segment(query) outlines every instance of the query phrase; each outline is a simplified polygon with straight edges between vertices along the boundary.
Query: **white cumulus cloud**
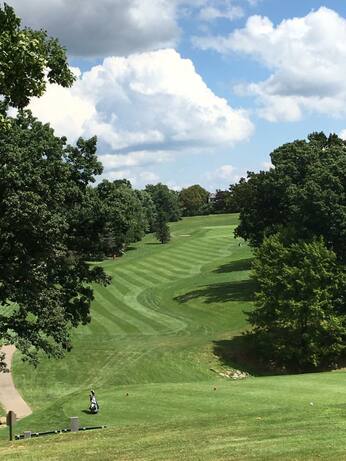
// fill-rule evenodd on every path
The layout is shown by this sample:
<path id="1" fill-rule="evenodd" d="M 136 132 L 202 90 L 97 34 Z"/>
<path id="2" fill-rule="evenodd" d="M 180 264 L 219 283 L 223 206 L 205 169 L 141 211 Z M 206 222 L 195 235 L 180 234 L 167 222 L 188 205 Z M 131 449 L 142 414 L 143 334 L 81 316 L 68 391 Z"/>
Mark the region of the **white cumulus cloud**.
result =
<path id="1" fill-rule="evenodd" d="M 150 165 L 164 163 L 171 160 L 172 156 L 170 152 L 160 151 L 154 151 L 141 151 L 129 152 L 125 154 L 108 154 L 100 155 L 99 157 L 104 167 L 105 171 L 111 171 L 120 170 L 125 167 L 125 168 L 146 167 Z"/>
<path id="2" fill-rule="evenodd" d="M 334 11 L 322 6 L 317 11 L 313 11 L 304 17 L 288 19 L 275 26 L 267 17 L 253 16 L 248 19 L 245 27 L 234 31 L 227 36 L 207 36 L 194 38 L 195 45 L 203 49 L 213 49 L 221 53 L 235 52 L 251 56 L 266 66 L 270 73 L 269 77 L 263 81 L 240 85 L 236 88 L 238 92 L 256 96 L 260 105 L 260 115 L 271 121 L 285 120 L 290 121 L 299 120 L 305 112 L 317 112 L 337 116 L 346 114 L 346 82 L 344 78 L 346 67 L 346 20 Z"/>
<path id="3" fill-rule="evenodd" d="M 217 96 L 211 91 L 197 72 L 189 59 L 183 59 L 175 50 L 167 49 L 158 51 L 132 55 L 127 58 L 117 57 L 106 58 L 101 65 L 94 66 L 91 70 L 83 73 L 72 88 L 61 88 L 56 85 L 49 85 L 45 95 L 32 101 L 30 107 L 35 115 L 45 122 L 50 122 L 60 136 L 67 135 L 71 143 L 81 136 L 88 137 L 98 135 L 101 159 L 107 172 L 139 167 L 146 168 L 151 165 L 169 161 L 177 154 L 183 152 L 187 153 L 226 146 L 248 139 L 252 133 L 253 126 L 247 114 L 241 110 L 233 109 L 226 100 Z"/>
<path id="4" fill-rule="evenodd" d="M 207 179 L 212 180 L 232 180 L 236 182 L 236 181 L 240 179 L 239 174 L 237 174 L 237 168 L 231 165 L 223 165 L 211 172 L 206 175 Z"/>
<path id="5" fill-rule="evenodd" d="M 215 1 L 209 1 L 206 5 L 201 8 L 199 12 L 198 17 L 201 21 L 211 22 L 218 19 L 227 19 L 231 21 L 243 17 L 245 13 L 242 7 L 238 5 L 234 4 L 234 0 L 220 0 L 216 2 Z"/>

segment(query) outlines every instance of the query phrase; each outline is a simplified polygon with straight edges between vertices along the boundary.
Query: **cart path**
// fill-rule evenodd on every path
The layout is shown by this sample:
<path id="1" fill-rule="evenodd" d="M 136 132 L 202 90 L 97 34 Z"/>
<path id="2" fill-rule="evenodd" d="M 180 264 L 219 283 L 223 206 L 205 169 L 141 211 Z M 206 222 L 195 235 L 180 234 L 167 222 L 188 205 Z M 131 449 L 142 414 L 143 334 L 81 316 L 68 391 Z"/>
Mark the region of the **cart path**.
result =
<path id="1" fill-rule="evenodd" d="M 12 359 L 16 349 L 15 346 L 9 345 L 7 346 L 3 346 L 0 351 L 5 353 L 6 355 L 5 361 L 10 372 L 8 373 L 0 373 L 0 405 L 5 409 L 6 413 L 11 410 L 15 412 L 18 419 L 23 418 L 31 414 L 32 410 L 19 393 L 14 384 L 12 375 L 11 370 L 12 363 Z"/>

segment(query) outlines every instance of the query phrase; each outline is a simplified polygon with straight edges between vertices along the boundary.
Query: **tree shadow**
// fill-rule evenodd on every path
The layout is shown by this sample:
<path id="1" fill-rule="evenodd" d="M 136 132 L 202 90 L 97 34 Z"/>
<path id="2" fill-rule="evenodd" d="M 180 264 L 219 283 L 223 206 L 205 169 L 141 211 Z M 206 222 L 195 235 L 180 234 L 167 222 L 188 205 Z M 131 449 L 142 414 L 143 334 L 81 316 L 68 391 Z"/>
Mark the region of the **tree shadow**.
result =
<path id="1" fill-rule="evenodd" d="M 148 242 L 144 244 L 147 245 L 156 245 L 154 246 L 158 245 L 162 245 L 161 244 L 160 242 Z"/>
<path id="2" fill-rule="evenodd" d="M 323 362 L 317 367 L 306 365 L 297 365 L 297 361 L 283 365 L 277 363 L 270 359 L 265 359 L 263 355 L 260 353 L 258 339 L 255 334 L 251 334 L 251 331 L 242 335 L 234 337 L 228 340 L 219 340 L 213 341 L 213 352 L 219 358 L 221 365 L 247 372 L 251 375 L 256 376 L 269 376 L 293 374 L 311 373 L 322 372 L 344 368 L 346 364 L 346 354 L 338 359 L 337 363 L 333 362 Z"/>
<path id="3" fill-rule="evenodd" d="M 254 295 L 257 285 L 254 280 L 250 279 L 248 280 L 243 280 L 239 281 L 227 282 L 204 286 L 200 288 L 176 297 L 174 299 L 180 303 L 185 303 L 193 299 L 204 298 L 204 304 L 232 301 L 254 301 Z"/>
<path id="4" fill-rule="evenodd" d="M 250 334 L 245 334 L 240 336 L 236 336 L 229 340 L 219 340 L 213 342 L 213 352 L 219 359 L 222 365 L 243 371 L 255 376 L 263 376 L 284 374 L 284 371 L 277 368 L 272 364 L 264 361 L 260 355 L 256 346 L 255 338 Z"/>
<path id="5" fill-rule="evenodd" d="M 240 271 L 246 271 L 251 269 L 252 261 L 253 263 L 253 258 L 248 258 L 246 259 L 236 260 L 221 266 L 213 271 L 216 273 L 226 273 Z"/>
<path id="6" fill-rule="evenodd" d="M 126 248 L 126 252 L 137 250 L 137 247 L 133 246 L 129 246 Z"/>

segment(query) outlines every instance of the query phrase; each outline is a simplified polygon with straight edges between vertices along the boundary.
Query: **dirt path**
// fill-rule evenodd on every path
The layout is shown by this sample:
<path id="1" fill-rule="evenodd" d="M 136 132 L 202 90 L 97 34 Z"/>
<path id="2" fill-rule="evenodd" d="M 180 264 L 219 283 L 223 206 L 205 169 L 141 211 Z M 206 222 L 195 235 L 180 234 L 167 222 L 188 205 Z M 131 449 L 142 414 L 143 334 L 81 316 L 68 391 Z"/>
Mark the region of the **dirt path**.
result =
<path id="1" fill-rule="evenodd" d="M 5 352 L 6 356 L 5 360 L 10 371 L 9 373 L 0 373 L 0 404 L 7 413 L 10 409 L 16 413 L 18 419 L 23 418 L 31 414 L 32 410 L 24 400 L 17 390 L 14 384 L 12 376 L 11 369 L 13 355 L 15 351 L 15 346 L 3 346 L 1 349 L 2 352 Z"/>

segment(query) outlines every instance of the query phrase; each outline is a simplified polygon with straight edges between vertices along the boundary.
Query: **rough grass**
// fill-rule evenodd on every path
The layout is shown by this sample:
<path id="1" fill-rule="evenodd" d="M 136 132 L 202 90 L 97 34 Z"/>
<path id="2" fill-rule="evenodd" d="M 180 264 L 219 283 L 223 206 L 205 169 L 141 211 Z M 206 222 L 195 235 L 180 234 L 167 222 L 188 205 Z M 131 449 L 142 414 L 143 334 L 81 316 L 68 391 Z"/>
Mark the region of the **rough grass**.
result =
<path id="1" fill-rule="evenodd" d="M 106 270 L 113 275 L 113 284 L 107 288 L 97 287 L 91 324 L 74 333 L 74 350 L 62 362 L 44 360 L 35 371 L 16 358 L 14 368 L 16 384 L 33 408 L 34 414 L 17 424 L 17 432 L 24 430 L 44 430 L 68 427 L 68 416 L 79 416 L 82 424 L 106 424 L 110 428 L 100 431 L 51 437 L 12 444 L 1 442 L 0 459 L 65 460 L 79 459 L 118 460 L 182 460 L 281 459 L 346 459 L 344 437 L 346 426 L 345 374 L 341 372 L 291 376 L 254 377 L 235 382 L 222 378 L 210 369 L 220 370 L 232 364 L 228 348 L 231 338 L 238 335 L 247 326 L 244 311 L 251 309 L 254 287 L 249 278 L 251 254 L 248 248 L 234 239 L 232 231 L 237 219 L 234 215 L 188 218 L 171 226 L 174 239 L 167 245 L 157 244 L 150 235 L 120 259 L 103 263 Z M 94 417 L 86 413 L 90 386 L 95 388 L 102 411 Z"/>

